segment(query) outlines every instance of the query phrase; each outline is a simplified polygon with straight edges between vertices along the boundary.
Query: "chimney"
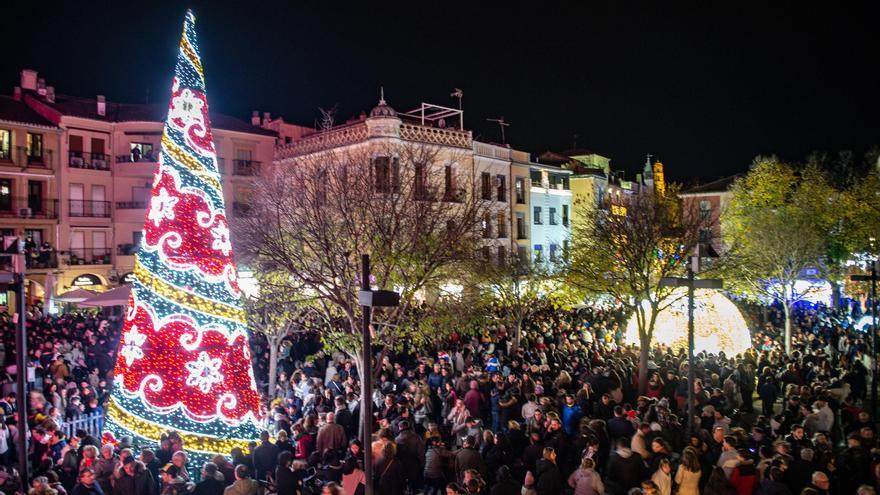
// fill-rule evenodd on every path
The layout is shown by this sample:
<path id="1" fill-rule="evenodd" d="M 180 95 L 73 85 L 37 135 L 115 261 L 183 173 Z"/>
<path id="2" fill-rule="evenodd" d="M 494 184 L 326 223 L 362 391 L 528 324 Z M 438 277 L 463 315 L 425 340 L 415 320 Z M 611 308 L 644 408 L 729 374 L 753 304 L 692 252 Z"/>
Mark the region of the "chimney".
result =
<path id="1" fill-rule="evenodd" d="M 37 83 L 37 93 L 41 96 L 45 96 L 46 94 L 46 90 L 45 79 L 43 78 L 38 78 Z"/>
<path id="2" fill-rule="evenodd" d="M 56 102 L 55 101 L 55 90 L 54 86 L 47 86 L 46 89 L 46 98 L 47 102 L 52 103 Z"/>
<path id="3" fill-rule="evenodd" d="M 100 116 L 105 116 L 106 114 L 106 105 L 105 96 L 103 95 L 97 95 L 97 114 Z"/>
<path id="4" fill-rule="evenodd" d="M 37 90 L 37 71 L 29 69 L 23 69 L 21 72 L 20 84 L 23 89 L 28 90 Z"/>
<path id="5" fill-rule="evenodd" d="M 22 88 L 19 86 L 15 86 L 14 89 L 14 98 L 16 101 L 20 101 L 22 97 Z"/>
<path id="6" fill-rule="evenodd" d="M 259 111 L 255 110 L 252 112 L 251 123 L 254 126 L 260 126 L 260 122 Z"/>
<path id="7" fill-rule="evenodd" d="M 263 112 L 263 125 L 268 125 L 271 120 L 271 117 L 270 112 Z"/>

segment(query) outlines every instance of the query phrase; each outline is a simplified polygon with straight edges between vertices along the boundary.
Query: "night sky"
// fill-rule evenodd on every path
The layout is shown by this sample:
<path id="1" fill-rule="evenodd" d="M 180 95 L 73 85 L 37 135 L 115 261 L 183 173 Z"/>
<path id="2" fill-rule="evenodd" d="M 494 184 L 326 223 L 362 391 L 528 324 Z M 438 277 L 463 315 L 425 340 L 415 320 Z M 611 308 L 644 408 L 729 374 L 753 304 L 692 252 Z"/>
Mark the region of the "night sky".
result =
<path id="1" fill-rule="evenodd" d="M 484 119 L 502 116 L 509 122 L 508 143 L 533 153 L 573 147 L 586 148 L 612 158 L 612 166 L 633 172 L 643 164 L 645 152 L 663 159 L 669 176 L 678 181 L 710 180 L 746 170 L 754 155 L 775 153 L 788 160 L 800 160 L 811 152 L 850 149 L 859 155 L 880 142 L 880 27 L 877 6 L 837 6 L 828 11 L 793 2 L 788 9 L 763 6 L 747 7 L 725 3 L 726 10 L 707 10 L 717 1 L 672 8 L 667 1 L 626 7 L 594 2 L 547 3 L 433 2 L 196 2 L 66 2 L 62 4 L 19 2 L 4 7 L 4 32 L 6 44 L 0 72 L 3 93 L 10 94 L 22 68 L 35 68 L 58 93 L 82 96 L 106 95 L 113 102 L 167 101 L 183 14 L 188 5 L 195 10 L 211 105 L 215 110 L 248 119 L 252 110 L 269 111 L 289 121 L 313 126 L 320 107 L 338 106 L 338 121 L 368 110 L 375 104 L 382 84 L 388 103 L 400 111 L 416 108 L 421 101 L 453 106 L 452 88 L 463 88 L 466 126 L 482 141 L 500 141 L 498 126 Z"/>

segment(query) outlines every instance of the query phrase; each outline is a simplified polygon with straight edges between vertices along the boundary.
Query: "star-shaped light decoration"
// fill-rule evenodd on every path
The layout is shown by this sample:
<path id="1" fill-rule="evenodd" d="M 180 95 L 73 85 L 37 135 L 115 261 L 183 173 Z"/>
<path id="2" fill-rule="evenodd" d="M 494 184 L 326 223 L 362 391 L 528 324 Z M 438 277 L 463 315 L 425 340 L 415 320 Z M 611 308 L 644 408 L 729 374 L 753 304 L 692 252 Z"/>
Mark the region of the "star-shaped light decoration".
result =
<path id="1" fill-rule="evenodd" d="M 206 352 L 201 351 L 196 361 L 189 362 L 185 365 L 190 376 L 186 379 L 186 385 L 199 388 L 204 393 L 208 393 L 215 383 L 219 383 L 223 381 L 223 376 L 219 371 L 222 363 L 220 358 L 211 358 Z"/>

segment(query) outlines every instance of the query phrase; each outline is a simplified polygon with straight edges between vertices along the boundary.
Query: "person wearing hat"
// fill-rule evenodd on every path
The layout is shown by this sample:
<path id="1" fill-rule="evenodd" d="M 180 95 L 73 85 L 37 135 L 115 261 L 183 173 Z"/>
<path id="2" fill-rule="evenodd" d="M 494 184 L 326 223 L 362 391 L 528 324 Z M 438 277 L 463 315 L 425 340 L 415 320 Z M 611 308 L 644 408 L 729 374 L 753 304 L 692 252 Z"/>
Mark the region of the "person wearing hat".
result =
<path id="1" fill-rule="evenodd" d="M 188 493 L 186 482 L 180 475 L 180 469 L 174 464 L 168 463 L 162 468 L 161 472 L 162 488 L 161 495 L 185 495 Z"/>

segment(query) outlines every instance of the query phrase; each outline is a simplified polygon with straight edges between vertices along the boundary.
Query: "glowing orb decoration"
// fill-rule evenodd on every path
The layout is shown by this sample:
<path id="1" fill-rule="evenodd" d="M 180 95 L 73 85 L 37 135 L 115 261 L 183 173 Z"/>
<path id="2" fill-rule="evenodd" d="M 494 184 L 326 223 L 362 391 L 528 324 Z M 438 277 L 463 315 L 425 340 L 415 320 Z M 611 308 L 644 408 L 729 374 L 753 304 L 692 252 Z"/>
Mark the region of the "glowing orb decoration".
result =
<path id="1" fill-rule="evenodd" d="M 695 353 L 706 352 L 713 354 L 723 352 L 728 356 L 740 354 L 751 347 L 751 336 L 745 320 L 735 304 L 718 291 L 710 289 L 696 289 L 694 301 L 694 321 Z M 676 298 L 675 302 L 657 315 L 652 344 L 661 344 L 676 349 L 687 349 L 688 307 L 687 288 L 677 288 L 671 297 Z M 637 320 L 634 315 L 628 322 L 625 337 L 627 344 L 639 345 Z M 650 318 L 650 309 L 646 301 L 643 305 L 647 314 Z"/>
<path id="2" fill-rule="evenodd" d="M 868 332 L 873 322 L 872 316 L 870 314 L 866 314 L 861 317 L 854 325 L 856 329 L 861 332 Z"/>

